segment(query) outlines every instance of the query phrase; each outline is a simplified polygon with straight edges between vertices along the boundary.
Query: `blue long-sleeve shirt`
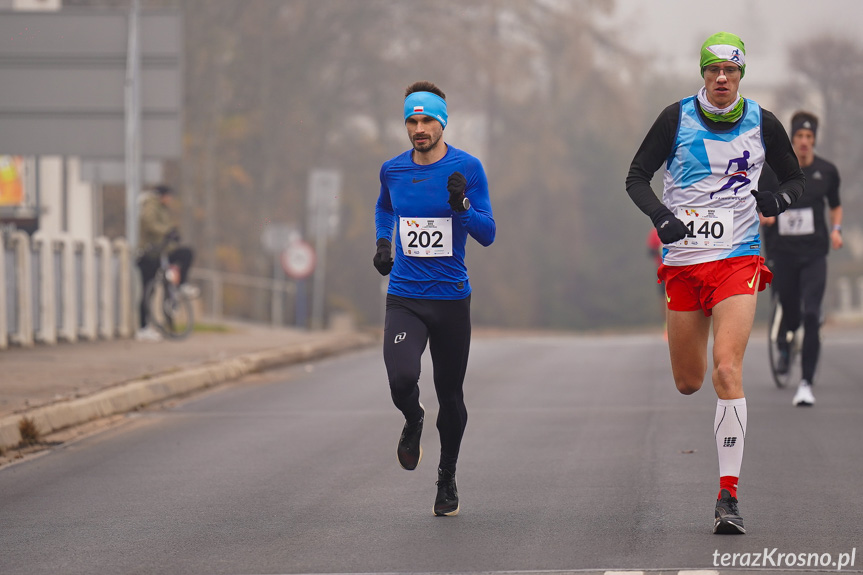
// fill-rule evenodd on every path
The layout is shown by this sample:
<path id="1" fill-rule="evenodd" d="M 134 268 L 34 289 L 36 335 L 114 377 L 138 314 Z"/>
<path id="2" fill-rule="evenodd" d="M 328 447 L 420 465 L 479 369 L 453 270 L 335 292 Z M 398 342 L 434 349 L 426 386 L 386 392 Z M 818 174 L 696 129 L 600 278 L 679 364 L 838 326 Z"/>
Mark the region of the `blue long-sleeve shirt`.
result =
<path id="1" fill-rule="evenodd" d="M 429 165 L 414 164 L 411 149 L 382 164 L 380 175 L 381 188 L 375 211 L 376 239 L 384 238 L 391 241 L 395 227 L 394 264 L 390 277 L 388 293 L 410 298 L 451 300 L 467 297 L 471 291 L 465 260 L 465 247 L 468 234 L 485 247 L 494 241 L 496 231 L 485 173 L 480 160 L 448 144 L 447 152 L 441 160 Z M 400 231 L 400 217 L 423 222 L 431 218 L 451 218 L 452 232 L 452 256 L 418 257 L 406 255 Z M 466 195 L 472 206 L 465 212 L 454 212 L 448 203 L 447 179 L 455 171 L 461 172 L 467 180 Z"/>

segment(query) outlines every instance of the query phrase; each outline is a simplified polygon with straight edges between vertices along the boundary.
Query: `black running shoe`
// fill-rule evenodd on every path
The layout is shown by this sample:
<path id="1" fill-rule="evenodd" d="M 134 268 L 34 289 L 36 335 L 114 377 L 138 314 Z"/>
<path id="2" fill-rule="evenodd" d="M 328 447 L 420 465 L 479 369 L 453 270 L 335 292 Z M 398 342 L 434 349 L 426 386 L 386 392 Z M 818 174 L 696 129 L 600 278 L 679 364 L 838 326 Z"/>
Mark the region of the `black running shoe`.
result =
<path id="1" fill-rule="evenodd" d="M 434 514 L 437 516 L 456 516 L 459 512 L 459 500 L 454 473 L 438 468 L 437 494 L 434 506 Z"/>
<path id="2" fill-rule="evenodd" d="M 398 443 L 397 454 L 400 465 L 407 470 L 414 470 L 418 465 L 422 457 L 422 449 L 420 444 L 420 440 L 424 421 L 424 409 L 420 406 L 423 411 L 423 416 L 414 424 L 405 423 L 403 430 Z"/>
<path id="3" fill-rule="evenodd" d="M 715 510 L 715 521 L 713 531 L 716 534 L 743 534 L 746 532 L 742 518 L 739 514 L 738 507 L 738 500 L 730 495 L 729 490 L 721 489 L 721 497 L 717 500 Z"/>

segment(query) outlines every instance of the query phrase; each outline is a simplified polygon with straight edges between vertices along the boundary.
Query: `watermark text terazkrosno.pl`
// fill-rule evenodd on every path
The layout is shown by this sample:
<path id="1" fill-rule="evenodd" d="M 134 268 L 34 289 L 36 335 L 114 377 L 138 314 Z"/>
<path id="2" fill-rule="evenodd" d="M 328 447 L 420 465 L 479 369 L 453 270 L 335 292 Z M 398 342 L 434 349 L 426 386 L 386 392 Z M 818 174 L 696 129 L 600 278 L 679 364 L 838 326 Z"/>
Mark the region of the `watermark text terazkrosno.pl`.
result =
<path id="1" fill-rule="evenodd" d="M 776 548 L 769 549 L 765 547 L 761 552 L 743 552 L 725 553 L 715 550 L 713 554 L 713 567 L 739 567 L 762 568 L 776 567 L 801 568 L 832 568 L 838 571 L 848 567 L 854 568 L 856 560 L 856 547 L 849 552 L 841 552 L 836 554 L 811 552 L 783 552 Z"/>

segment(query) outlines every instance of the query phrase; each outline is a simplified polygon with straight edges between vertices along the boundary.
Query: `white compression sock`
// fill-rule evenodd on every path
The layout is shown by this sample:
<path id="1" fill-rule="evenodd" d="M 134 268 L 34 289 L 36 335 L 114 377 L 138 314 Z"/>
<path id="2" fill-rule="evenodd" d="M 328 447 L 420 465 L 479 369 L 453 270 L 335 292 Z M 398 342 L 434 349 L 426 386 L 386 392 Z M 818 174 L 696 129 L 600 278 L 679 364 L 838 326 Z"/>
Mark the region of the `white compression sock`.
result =
<path id="1" fill-rule="evenodd" d="M 714 432 L 718 453 L 720 478 L 725 477 L 732 477 L 736 480 L 739 476 L 742 462 L 747 419 L 746 398 L 728 400 L 718 399 L 714 425 Z"/>

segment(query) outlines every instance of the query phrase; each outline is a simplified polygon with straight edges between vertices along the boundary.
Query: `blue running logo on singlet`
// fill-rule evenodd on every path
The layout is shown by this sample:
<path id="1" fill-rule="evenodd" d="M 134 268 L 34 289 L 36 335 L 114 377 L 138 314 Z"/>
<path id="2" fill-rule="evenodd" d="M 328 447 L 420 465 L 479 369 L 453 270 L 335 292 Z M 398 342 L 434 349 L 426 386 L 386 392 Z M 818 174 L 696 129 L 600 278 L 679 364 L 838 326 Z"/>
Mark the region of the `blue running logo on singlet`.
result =
<path id="1" fill-rule="evenodd" d="M 749 165 L 748 161 L 750 154 L 749 150 L 744 150 L 742 157 L 736 158 L 729 160 L 728 165 L 724 173 L 728 179 L 724 185 L 718 190 L 710 194 L 710 199 L 713 199 L 714 195 L 728 189 L 734 187 L 734 195 L 736 196 L 741 187 L 748 185 L 751 181 L 748 177 L 748 171 L 756 166 L 755 164 Z M 728 172 L 735 163 L 737 167 L 736 171 L 729 175 Z"/>
<path id="2" fill-rule="evenodd" d="M 666 246 L 662 262 L 668 266 L 691 265 L 724 259 L 759 254 L 759 220 L 750 191 L 757 183 L 766 159 L 761 126 L 761 109 L 755 101 L 745 100 L 743 116 L 733 125 L 714 130 L 706 124 L 699 111 L 696 95 L 680 101 L 680 120 L 672 149 L 673 153 L 667 158 L 663 180 L 663 203 L 676 215 L 681 209 L 721 210 L 725 217 L 731 217 L 732 229 L 725 239 L 732 241 L 728 247 L 677 245 Z"/>

